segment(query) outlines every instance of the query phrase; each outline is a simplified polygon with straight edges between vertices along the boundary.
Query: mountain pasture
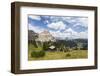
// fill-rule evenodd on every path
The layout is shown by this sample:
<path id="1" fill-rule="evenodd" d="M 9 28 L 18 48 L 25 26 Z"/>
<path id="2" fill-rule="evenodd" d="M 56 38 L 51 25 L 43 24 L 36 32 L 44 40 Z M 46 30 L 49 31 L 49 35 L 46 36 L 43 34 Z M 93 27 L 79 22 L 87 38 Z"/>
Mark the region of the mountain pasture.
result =
<path id="1" fill-rule="evenodd" d="M 33 48 L 35 47 L 31 44 L 30 43 L 29 47 L 28 51 L 29 49 L 28 54 L 28 60 L 31 60 L 29 61 L 34 60 L 51 60 L 64 59 L 83 59 L 88 57 L 88 51 L 86 50 L 72 50 L 67 52 L 59 51 L 45 51 L 45 53 L 46 53 L 44 57 L 39 57 L 35 58 L 37 57 L 32 57 L 31 54 L 33 50 L 42 50 L 42 48 L 40 47 L 36 49 L 37 48 Z"/>
<path id="2" fill-rule="evenodd" d="M 35 33 L 34 31 L 30 30 L 28 32 L 28 60 L 49 60 L 64 59 L 80 59 L 87 58 L 88 56 L 88 39 L 69 39 L 67 38 L 63 40 L 63 39 L 56 38 L 52 36 L 52 34 L 48 31 L 47 30 L 40 33 Z"/>

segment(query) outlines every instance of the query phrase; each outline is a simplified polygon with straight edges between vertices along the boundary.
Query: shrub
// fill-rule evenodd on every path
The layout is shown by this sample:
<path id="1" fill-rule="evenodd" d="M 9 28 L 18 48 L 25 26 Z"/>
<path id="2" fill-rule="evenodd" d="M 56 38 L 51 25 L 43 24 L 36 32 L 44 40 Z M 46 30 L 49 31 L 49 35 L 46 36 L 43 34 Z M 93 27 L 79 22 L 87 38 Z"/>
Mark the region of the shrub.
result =
<path id="1" fill-rule="evenodd" d="M 67 52 L 66 57 L 70 57 L 71 55 L 72 54 L 68 53 Z"/>
<path id="2" fill-rule="evenodd" d="M 37 58 L 45 56 L 45 52 L 43 51 L 33 51 L 32 53 L 31 51 L 31 56 Z"/>

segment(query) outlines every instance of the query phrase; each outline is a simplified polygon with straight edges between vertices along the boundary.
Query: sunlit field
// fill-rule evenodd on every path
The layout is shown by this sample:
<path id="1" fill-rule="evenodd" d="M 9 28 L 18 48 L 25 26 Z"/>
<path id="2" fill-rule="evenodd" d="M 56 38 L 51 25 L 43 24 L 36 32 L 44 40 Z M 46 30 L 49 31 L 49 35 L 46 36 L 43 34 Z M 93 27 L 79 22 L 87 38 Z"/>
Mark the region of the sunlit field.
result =
<path id="1" fill-rule="evenodd" d="M 88 56 L 88 51 L 86 50 L 72 50 L 68 52 L 55 51 L 51 52 L 53 51 L 47 51 L 45 52 L 45 56 L 41 57 L 37 57 L 36 59 L 36 57 L 32 57 L 31 54 L 31 53 L 33 50 L 34 48 L 36 51 L 36 48 L 33 47 L 35 46 L 29 45 L 29 50 L 28 55 L 29 53 L 28 58 L 28 60 L 51 60 L 64 59 L 80 59 L 81 57 L 81 59 L 89 57 Z M 42 48 L 37 48 L 37 49 L 41 49 Z"/>

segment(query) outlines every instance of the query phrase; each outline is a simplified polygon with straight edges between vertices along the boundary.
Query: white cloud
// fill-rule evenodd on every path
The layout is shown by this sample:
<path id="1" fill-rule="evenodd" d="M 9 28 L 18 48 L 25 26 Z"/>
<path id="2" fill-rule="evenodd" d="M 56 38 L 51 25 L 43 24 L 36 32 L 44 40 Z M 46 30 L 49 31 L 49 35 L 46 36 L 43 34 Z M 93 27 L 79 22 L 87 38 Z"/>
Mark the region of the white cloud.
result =
<path id="1" fill-rule="evenodd" d="M 29 15 L 29 18 L 37 20 L 41 20 L 40 16 Z"/>
<path id="2" fill-rule="evenodd" d="M 87 38 L 88 36 L 87 37 L 88 33 L 87 31 L 81 32 L 77 32 L 75 31 L 70 28 L 64 31 L 67 33 L 71 33 L 70 36 L 72 38 Z"/>
<path id="3" fill-rule="evenodd" d="M 72 17 L 70 16 L 66 17 L 60 17 L 64 20 L 71 20 Z"/>
<path id="4" fill-rule="evenodd" d="M 85 27 L 88 27 L 88 18 L 86 17 L 72 17 L 74 16 L 63 17 L 63 16 L 61 17 L 57 16 L 59 17 L 55 17 L 51 16 L 50 19 L 54 22 L 60 21 L 64 21 L 69 23 L 72 24 L 73 22 L 73 26 L 77 26 L 77 25 Z"/>
<path id="5" fill-rule="evenodd" d="M 69 24 L 77 22 L 77 18 L 75 17 L 69 16 L 67 17 L 62 17 L 62 21 L 63 20 L 66 22 L 71 23 Z"/>
<path id="6" fill-rule="evenodd" d="M 69 29 L 67 29 L 64 31 L 63 32 L 59 31 L 50 31 L 51 34 L 55 37 L 62 39 L 69 38 L 73 38 L 76 34 L 77 36 L 77 32 L 73 31 L 70 27 Z"/>
<path id="7" fill-rule="evenodd" d="M 88 18 L 79 18 L 78 17 L 77 22 L 78 23 L 74 24 L 74 27 L 78 26 L 82 26 L 87 28 L 88 26 Z"/>
<path id="8" fill-rule="evenodd" d="M 78 33 L 76 32 L 70 28 L 67 29 L 63 32 L 68 33 L 70 33 L 72 35 L 76 35 Z"/>
<path id="9" fill-rule="evenodd" d="M 66 28 L 66 25 L 61 21 L 53 23 L 47 25 L 48 27 L 56 30 L 62 30 Z"/>
<path id="10" fill-rule="evenodd" d="M 64 31 L 67 35 L 69 32 L 69 36 L 68 34 L 67 37 L 73 39 L 71 38 L 76 38 L 76 37 L 78 33 L 71 28 L 69 28 Z"/>
<path id="11" fill-rule="evenodd" d="M 79 33 L 75 31 L 70 28 L 68 30 L 67 28 L 64 32 L 58 31 L 50 31 L 51 34 L 55 37 L 62 39 L 70 38 L 70 39 L 83 38 L 87 38 L 88 36 L 86 35 L 88 35 L 87 31 L 81 32 L 79 32 Z"/>
<path id="12" fill-rule="evenodd" d="M 57 38 L 64 39 L 69 35 L 65 33 L 60 31 L 50 31 L 50 32 L 53 36 Z"/>
<path id="13" fill-rule="evenodd" d="M 86 31 L 82 32 L 81 32 L 77 34 L 77 37 L 80 38 L 88 38 L 88 32 Z"/>
<path id="14" fill-rule="evenodd" d="M 80 21 L 83 25 L 81 26 L 88 27 L 88 18 L 81 18 Z"/>
<path id="15" fill-rule="evenodd" d="M 52 22 L 56 22 L 59 21 L 60 18 L 57 16 L 50 16 L 50 18 Z"/>
<path id="16" fill-rule="evenodd" d="M 50 21 L 46 20 L 44 21 L 45 25 L 47 23 L 48 25 L 49 22 Z"/>
<path id="17" fill-rule="evenodd" d="M 80 25 L 78 26 L 88 27 L 88 18 L 86 17 L 62 17 L 63 20 L 69 22 L 70 23 L 74 23 L 73 27 L 74 25 L 74 27 Z"/>
<path id="18" fill-rule="evenodd" d="M 38 26 L 32 26 L 30 23 L 28 26 L 29 31 L 30 30 L 32 30 L 37 33 L 41 33 L 41 32 L 45 30 L 42 28 L 36 27 Z"/>

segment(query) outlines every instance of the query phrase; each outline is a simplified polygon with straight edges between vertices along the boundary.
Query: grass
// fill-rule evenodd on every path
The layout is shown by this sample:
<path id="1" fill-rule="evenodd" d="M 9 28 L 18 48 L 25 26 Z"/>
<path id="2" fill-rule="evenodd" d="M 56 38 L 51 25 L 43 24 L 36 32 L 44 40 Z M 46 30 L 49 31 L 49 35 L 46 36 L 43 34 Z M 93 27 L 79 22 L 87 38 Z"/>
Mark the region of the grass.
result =
<path id="1" fill-rule="evenodd" d="M 34 51 L 42 51 L 43 50 L 41 46 L 37 46 L 39 47 L 37 48 L 33 46 L 35 45 L 29 44 L 28 49 L 28 60 L 50 60 L 63 59 L 78 59 L 87 58 L 88 56 L 88 51 L 86 50 L 74 50 L 67 52 L 56 51 L 50 52 L 52 51 L 47 51 L 44 53 L 46 53 L 44 57 L 37 58 L 31 57 L 31 52 Z"/>
<path id="2" fill-rule="evenodd" d="M 88 56 L 88 51 L 86 50 L 73 50 L 69 52 L 53 51 L 55 52 L 46 51 L 46 55 L 43 57 L 37 58 L 31 57 L 31 52 L 34 50 L 42 50 L 42 48 L 40 47 L 36 48 L 32 45 L 29 45 L 29 46 L 28 50 L 29 48 L 28 55 L 28 60 L 50 60 L 63 59 L 78 59 L 87 58 Z"/>
<path id="3" fill-rule="evenodd" d="M 43 50 L 41 46 L 36 47 L 38 48 L 34 47 L 34 45 L 30 44 L 28 46 L 28 51 L 30 52 L 34 50 L 36 51 L 40 51 Z"/>

